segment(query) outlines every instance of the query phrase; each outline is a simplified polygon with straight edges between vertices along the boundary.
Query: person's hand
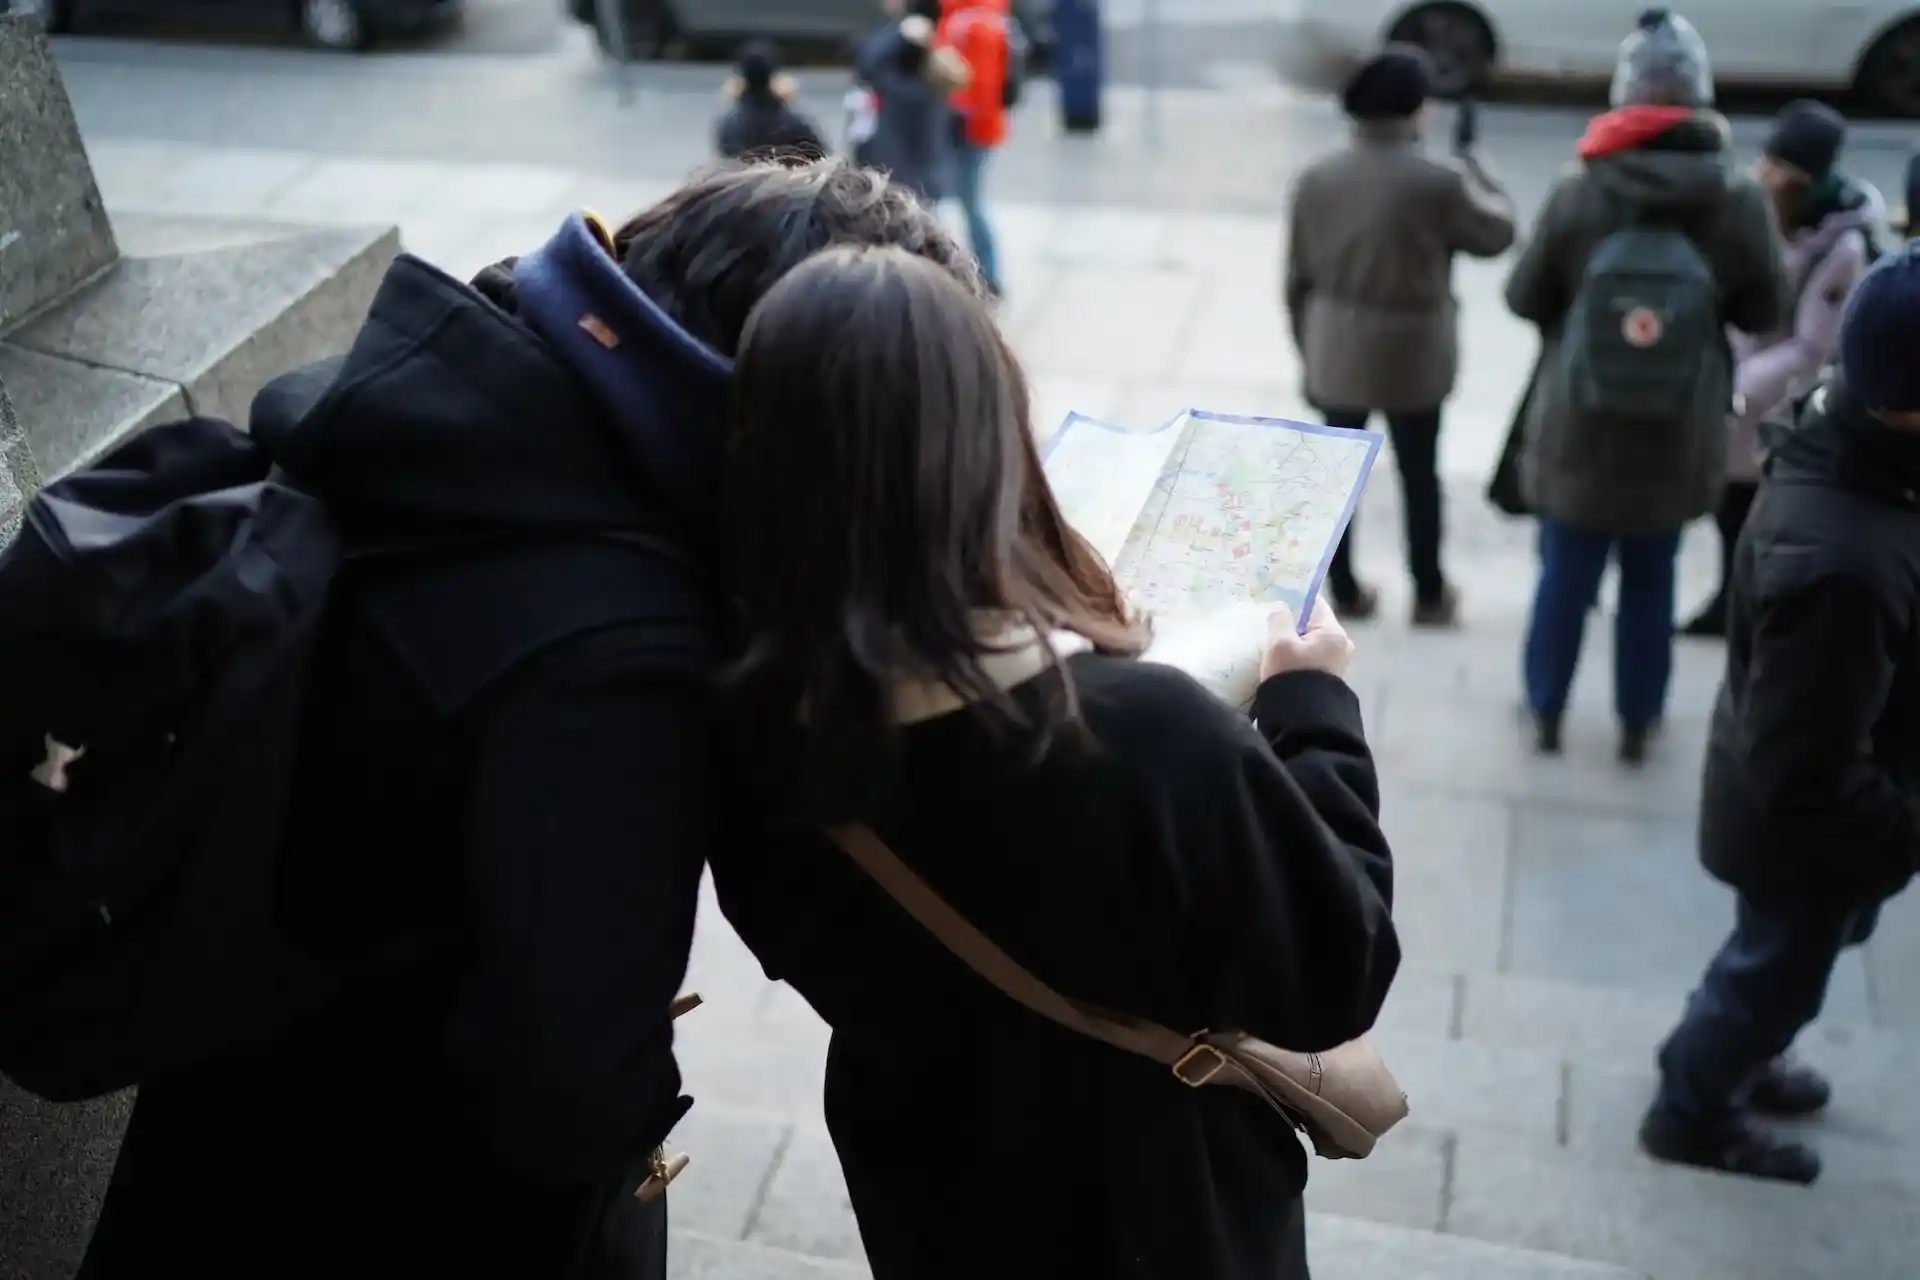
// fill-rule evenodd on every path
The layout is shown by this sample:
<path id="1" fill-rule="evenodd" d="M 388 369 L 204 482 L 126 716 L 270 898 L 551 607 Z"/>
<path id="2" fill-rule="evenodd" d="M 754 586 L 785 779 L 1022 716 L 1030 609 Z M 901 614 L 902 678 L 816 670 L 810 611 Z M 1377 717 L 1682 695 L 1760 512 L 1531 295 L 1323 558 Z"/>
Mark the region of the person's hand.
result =
<path id="1" fill-rule="evenodd" d="M 1323 595 L 1317 595 L 1304 631 L 1298 630 L 1296 614 L 1283 605 L 1270 614 L 1267 621 L 1267 643 L 1261 659 L 1260 678 L 1263 682 L 1273 676 L 1296 671 L 1318 671 L 1343 678 L 1355 650 L 1352 641 Z"/>

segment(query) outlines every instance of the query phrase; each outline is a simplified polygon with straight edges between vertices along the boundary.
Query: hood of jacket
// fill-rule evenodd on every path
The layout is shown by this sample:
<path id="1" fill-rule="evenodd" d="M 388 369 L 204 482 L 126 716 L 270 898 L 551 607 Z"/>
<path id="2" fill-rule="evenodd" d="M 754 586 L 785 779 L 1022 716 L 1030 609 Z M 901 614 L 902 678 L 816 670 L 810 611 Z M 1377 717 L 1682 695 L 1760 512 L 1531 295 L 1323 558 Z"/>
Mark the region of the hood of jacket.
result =
<path id="1" fill-rule="evenodd" d="M 1768 462 L 1768 474 L 1787 479 L 1795 475 L 1841 487 L 1893 504 L 1920 512 L 1920 433 L 1894 428 L 1866 411 L 1847 391 L 1843 380 L 1836 375 L 1806 398 L 1795 427 L 1774 439 Z"/>
<path id="2" fill-rule="evenodd" d="M 649 531 L 699 543 L 717 502 L 730 381 L 730 363 L 688 335 L 625 277 L 594 231 L 576 215 L 536 252 L 486 271 L 469 287 L 410 254 L 395 260 L 377 291 L 367 319 L 346 354 L 294 371 L 266 385 L 253 404 L 252 429 L 273 457 L 333 507 L 352 537 L 425 527 L 526 532 Z"/>
<path id="3" fill-rule="evenodd" d="M 1626 108 L 1597 118 L 1581 148 L 1581 156 L 1593 184 L 1611 200 L 1645 214 L 1682 213 L 1716 204 L 1723 196 L 1732 171 L 1729 152 L 1730 134 L 1724 118 L 1713 112 L 1681 111 L 1671 108 Z M 1599 122 L 1622 118 L 1639 123 L 1622 124 L 1610 131 Z"/>
<path id="4" fill-rule="evenodd" d="M 1871 184 L 1836 175 L 1831 189 L 1819 195 L 1807 209 L 1798 226 L 1789 230 L 1790 247 L 1803 251 L 1810 260 L 1817 260 L 1827 254 L 1844 234 L 1860 229 L 1872 240 L 1877 241 L 1879 230 L 1888 220 L 1883 197 Z"/>

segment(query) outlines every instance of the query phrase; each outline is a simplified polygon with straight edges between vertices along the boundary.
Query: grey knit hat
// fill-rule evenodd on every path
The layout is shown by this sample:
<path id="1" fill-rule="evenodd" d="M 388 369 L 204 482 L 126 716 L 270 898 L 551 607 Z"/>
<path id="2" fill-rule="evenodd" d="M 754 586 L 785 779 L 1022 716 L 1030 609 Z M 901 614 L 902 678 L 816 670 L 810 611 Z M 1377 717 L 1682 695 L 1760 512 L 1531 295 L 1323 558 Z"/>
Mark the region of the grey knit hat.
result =
<path id="1" fill-rule="evenodd" d="M 1657 105 L 1701 108 L 1712 105 L 1714 98 L 1712 73 L 1706 45 L 1691 22 L 1663 7 L 1643 10 L 1632 33 L 1621 44 L 1610 96 L 1612 106 Z"/>

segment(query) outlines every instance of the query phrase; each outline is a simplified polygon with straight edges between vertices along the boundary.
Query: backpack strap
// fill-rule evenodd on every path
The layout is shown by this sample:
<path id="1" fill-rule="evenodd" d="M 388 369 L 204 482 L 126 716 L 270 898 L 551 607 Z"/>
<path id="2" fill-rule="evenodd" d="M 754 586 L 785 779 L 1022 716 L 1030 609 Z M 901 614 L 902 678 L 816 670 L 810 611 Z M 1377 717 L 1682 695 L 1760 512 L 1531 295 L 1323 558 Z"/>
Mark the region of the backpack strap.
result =
<path id="1" fill-rule="evenodd" d="M 1233 1084 L 1263 1092 L 1235 1061 L 1206 1042 L 1207 1031 L 1188 1036 L 1155 1023 L 1064 996 L 1027 970 L 949 905 L 866 824 L 850 824 L 827 829 L 828 837 L 902 909 L 970 970 L 1016 1003 L 1068 1030 L 1167 1066 L 1181 1082 L 1195 1088 L 1208 1083 Z"/>

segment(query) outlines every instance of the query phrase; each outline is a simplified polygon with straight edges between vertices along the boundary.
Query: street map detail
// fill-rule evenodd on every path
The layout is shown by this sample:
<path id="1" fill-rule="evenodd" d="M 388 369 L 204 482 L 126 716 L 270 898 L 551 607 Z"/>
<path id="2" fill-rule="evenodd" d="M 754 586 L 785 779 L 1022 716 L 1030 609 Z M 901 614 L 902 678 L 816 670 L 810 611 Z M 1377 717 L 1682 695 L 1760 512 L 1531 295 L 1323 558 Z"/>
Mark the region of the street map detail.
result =
<path id="1" fill-rule="evenodd" d="M 1198 614 L 1238 602 L 1284 603 L 1305 615 L 1381 446 L 1379 434 L 1273 419 L 1188 411 L 1155 432 L 1127 432 L 1074 413 L 1045 447 L 1046 469 L 1066 518 L 1107 558 L 1121 584 L 1138 604 L 1155 614 Z"/>

